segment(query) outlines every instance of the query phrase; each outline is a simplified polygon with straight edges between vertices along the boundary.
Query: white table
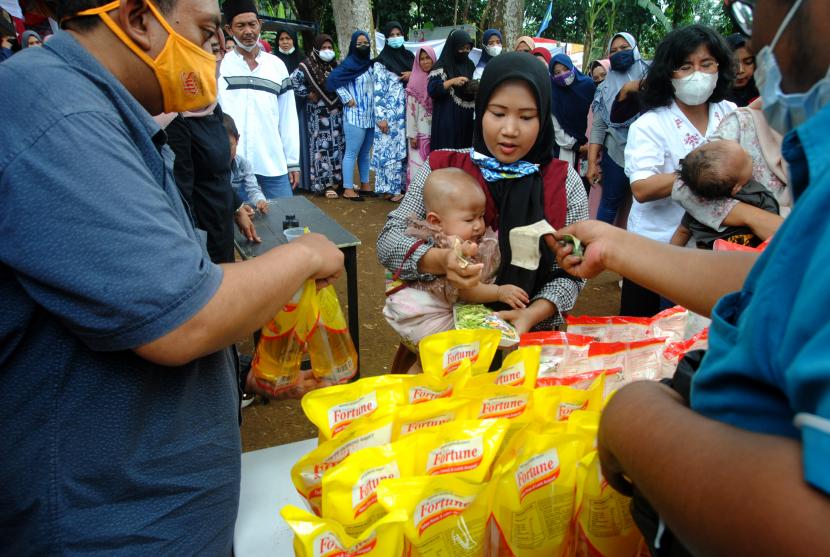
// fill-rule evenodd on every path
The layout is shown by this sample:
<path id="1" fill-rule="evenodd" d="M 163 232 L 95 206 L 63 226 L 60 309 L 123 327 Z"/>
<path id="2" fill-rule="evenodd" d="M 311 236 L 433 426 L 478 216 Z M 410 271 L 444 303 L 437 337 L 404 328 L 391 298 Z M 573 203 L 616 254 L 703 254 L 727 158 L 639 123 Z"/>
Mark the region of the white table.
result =
<path id="1" fill-rule="evenodd" d="M 306 508 L 291 481 L 290 469 L 299 459 L 317 446 L 317 438 L 245 453 L 242 453 L 240 501 L 234 536 L 234 553 L 236 557 L 273 556 L 289 556 L 293 554 L 293 533 L 278 513 L 286 503 Z"/>

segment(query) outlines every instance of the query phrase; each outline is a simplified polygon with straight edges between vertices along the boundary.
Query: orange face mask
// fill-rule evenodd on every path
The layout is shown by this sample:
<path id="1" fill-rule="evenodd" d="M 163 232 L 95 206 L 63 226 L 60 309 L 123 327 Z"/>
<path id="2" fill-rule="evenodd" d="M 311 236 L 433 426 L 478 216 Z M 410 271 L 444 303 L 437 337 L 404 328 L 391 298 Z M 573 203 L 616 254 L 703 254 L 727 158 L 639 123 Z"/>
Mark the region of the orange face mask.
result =
<path id="1" fill-rule="evenodd" d="M 107 13 L 120 7 L 120 0 L 116 0 L 100 7 L 79 12 L 78 16 L 98 15 L 112 32 L 131 50 L 154 71 L 163 95 L 164 112 L 183 112 L 201 108 L 211 104 L 217 99 L 217 83 L 215 73 L 217 63 L 214 55 L 205 51 L 173 30 L 153 3 L 148 1 L 147 5 L 169 35 L 163 49 L 154 60 L 135 44 Z"/>

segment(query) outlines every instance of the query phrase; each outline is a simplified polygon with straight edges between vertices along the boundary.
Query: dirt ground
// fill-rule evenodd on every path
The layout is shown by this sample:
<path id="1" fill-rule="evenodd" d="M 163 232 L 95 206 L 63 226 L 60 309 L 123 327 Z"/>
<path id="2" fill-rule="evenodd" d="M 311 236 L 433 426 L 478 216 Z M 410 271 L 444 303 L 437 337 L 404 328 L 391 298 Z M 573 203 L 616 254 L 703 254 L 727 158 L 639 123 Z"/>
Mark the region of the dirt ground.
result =
<path id="1" fill-rule="evenodd" d="M 362 377 L 387 373 L 398 344 L 398 338 L 381 314 L 384 301 L 384 270 L 377 261 L 375 242 L 388 214 L 395 206 L 386 200 L 369 198 L 364 204 L 309 196 L 310 200 L 361 240 L 362 244 L 358 249 L 358 274 L 360 330 L 360 365 Z M 304 416 L 298 400 L 264 402 L 259 398 L 243 411 L 242 438 L 244 451 L 255 450 L 315 437 L 316 429 Z M 618 275 L 604 273 L 588 283 L 572 313 L 576 315 L 607 315 L 616 313 L 619 307 Z M 341 278 L 336 286 L 341 302 L 346 310 L 345 278 Z M 248 341 L 241 344 L 241 350 L 249 353 L 252 344 Z"/>

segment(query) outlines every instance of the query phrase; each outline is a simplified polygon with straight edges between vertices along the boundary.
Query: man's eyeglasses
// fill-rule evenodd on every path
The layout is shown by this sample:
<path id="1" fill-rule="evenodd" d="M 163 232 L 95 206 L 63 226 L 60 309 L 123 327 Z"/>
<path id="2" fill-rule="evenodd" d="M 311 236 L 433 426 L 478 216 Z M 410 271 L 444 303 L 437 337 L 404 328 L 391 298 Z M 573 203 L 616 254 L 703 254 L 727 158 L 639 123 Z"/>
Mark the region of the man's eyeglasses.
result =
<path id="1" fill-rule="evenodd" d="M 730 17 L 744 36 L 751 37 L 753 25 L 753 16 L 755 4 L 755 0 L 724 0 L 724 4 L 728 10 Z"/>

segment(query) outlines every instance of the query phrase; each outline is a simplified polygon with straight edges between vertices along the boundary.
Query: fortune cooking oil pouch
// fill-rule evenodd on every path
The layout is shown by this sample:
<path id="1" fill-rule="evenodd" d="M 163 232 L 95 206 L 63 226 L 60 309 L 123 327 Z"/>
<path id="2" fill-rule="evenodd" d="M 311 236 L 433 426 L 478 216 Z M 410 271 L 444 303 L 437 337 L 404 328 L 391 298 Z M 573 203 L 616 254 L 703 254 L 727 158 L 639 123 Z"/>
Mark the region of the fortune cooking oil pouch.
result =
<path id="1" fill-rule="evenodd" d="M 496 554 L 500 556 L 553 557 L 568 555 L 576 486 L 576 467 L 586 444 L 583 436 L 548 431 L 542 426 L 531 425 L 519 432 L 496 464 L 492 481 L 494 493 L 491 510 L 497 530 L 494 536 L 498 541 Z"/>
<path id="2" fill-rule="evenodd" d="M 489 554 L 486 533 L 486 528 L 490 511 L 489 506 L 490 494 L 488 484 L 473 484 L 454 477 L 418 477 L 384 480 L 377 489 L 378 502 L 390 512 L 397 511 L 405 513 L 402 529 L 405 537 L 405 554 L 409 557 L 483 557 Z"/>
<path id="3" fill-rule="evenodd" d="M 356 428 L 342 434 L 335 439 L 323 443 L 303 457 L 293 466 L 291 471 L 292 481 L 298 492 L 315 514 L 321 515 L 322 480 L 326 472 L 336 466 L 352 453 L 368 447 L 375 447 L 387 444 L 392 441 L 393 416 L 388 414 L 361 428 Z"/>
<path id="4" fill-rule="evenodd" d="M 401 511 L 394 511 L 368 528 L 358 537 L 349 536 L 340 524 L 335 521 L 320 518 L 289 504 L 281 510 L 281 515 L 294 533 L 294 552 L 296 557 L 385 557 L 402 555 L 403 547 L 402 527 L 407 515 Z"/>
<path id="5" fill-rule="evenodd" d="M 574 524 L 575 555 L 582 557 L 634 557 L 639 554 L 642 537 L 630 514 L 630 498 L 624 496 L 612 488 L 603 477 L 597 452 L 592 451 L 580 460 L 577 470 L 577 481 L 576 510 Z"/>
<path id="6" fill-rule="evenodd" d="M 465 420 L 447 423 L 441 426 L 422 430 L 412 435 L 416 442 L 414 475 L 433 475 L 453 474 L 471 482 L 482 482 L 489 478 L 491 466 L 500 447 L 509 424 L 507 420 L 480 420 L 476 421 Z"/>
<path id="7" fill-rule="evenodd" d="M 321 441 L 332 439 L 344 430 L 351 423 L 359 418 L 373 414 L 380 408 L 389 409 L 404 402 L 400 376 L 383 375 L 363 379 L 351 384 L 333 386 L 310 392 L 302 398 L 301 404 L 306 416 L 319 429 Z"/>
<path id="8" fill-rule="evenodd" d="M 449 376 L 458 370 L 463 360 L 469 360 L 472 366 L 472 375 L 487 373 L 500 341 L 501 333 L 496 330 L 477 329 L 479 330 L 462 330 L 448 331 L 432 335 L 423 339 L 419 345 L 421 363 L 425 374 L 439 379 Z"/>
<path id="9" fill-rule="evenodd" d="M 442 398 L 415 405 L 396 407 L 393 422 L 393 439 L 400 439 L 423 429 L 440 426 L 459 419 L 465 415 L 462 410 L 467 404 L 466 400 L 454 398 L 446 400 Z"/>
<path id="10" fill-rule="evenodd" d="M 407 404 L 417 404 L 437 399 L 451 397 L 466 385 L 471 376 L 471 365 L 468 360 L 464 360 L 457 370 L 450 376 L 446 378 L 437 378 L 424 374 L 402 376 L 402 384 Z"/>
<path id="11" fill-rule="evenodd" d="M 300 365 L 306 342 L 317 317 L 316 300 L 316 290 L 314 281 L 306 281 L 303 286 L 269 323 L 262 327 L 261 334 L 252 364 L 255 381 L 259 387 L 274 395 L 293 388 L 298 384 L 300 377 Z"/>
<path id="12" fill-rule="evenodd" d="M 474 377 L 467 383 L 468 386 L 493 385 L 500 385 L 531 388 L 535 386 L 541 351 L 541 346 L 526 346 L 515 350 L 505 357 L 501 369 L 495 372 L 481 374 Z"/>
<path id="13" fill-rule="evenodd" d="M 559 386 L 541 388 L 533 391 L 533 411 L 536 418 L 541 421 L 566 421 L 575 410 L 599 411 L 603 408 L 605 375 L 599 375 L 587 390 L 582 390 L 569 387 Z"/>
<path id="14" fill-rule="evenodd" d="M 390 478 L 408 477 L 412 475 L 414 443 L 412 439 L 404 439 L 397 442 L 377 447 L 366 448 L 352 454 L 327 473 L 322 479 L 322 516 L 327 519 L 336 520 L 348 535 L 356 537 L 372 524 L 384 516 L 386 512 L 377 502 L 376 490 L 381 481 Z"/>

